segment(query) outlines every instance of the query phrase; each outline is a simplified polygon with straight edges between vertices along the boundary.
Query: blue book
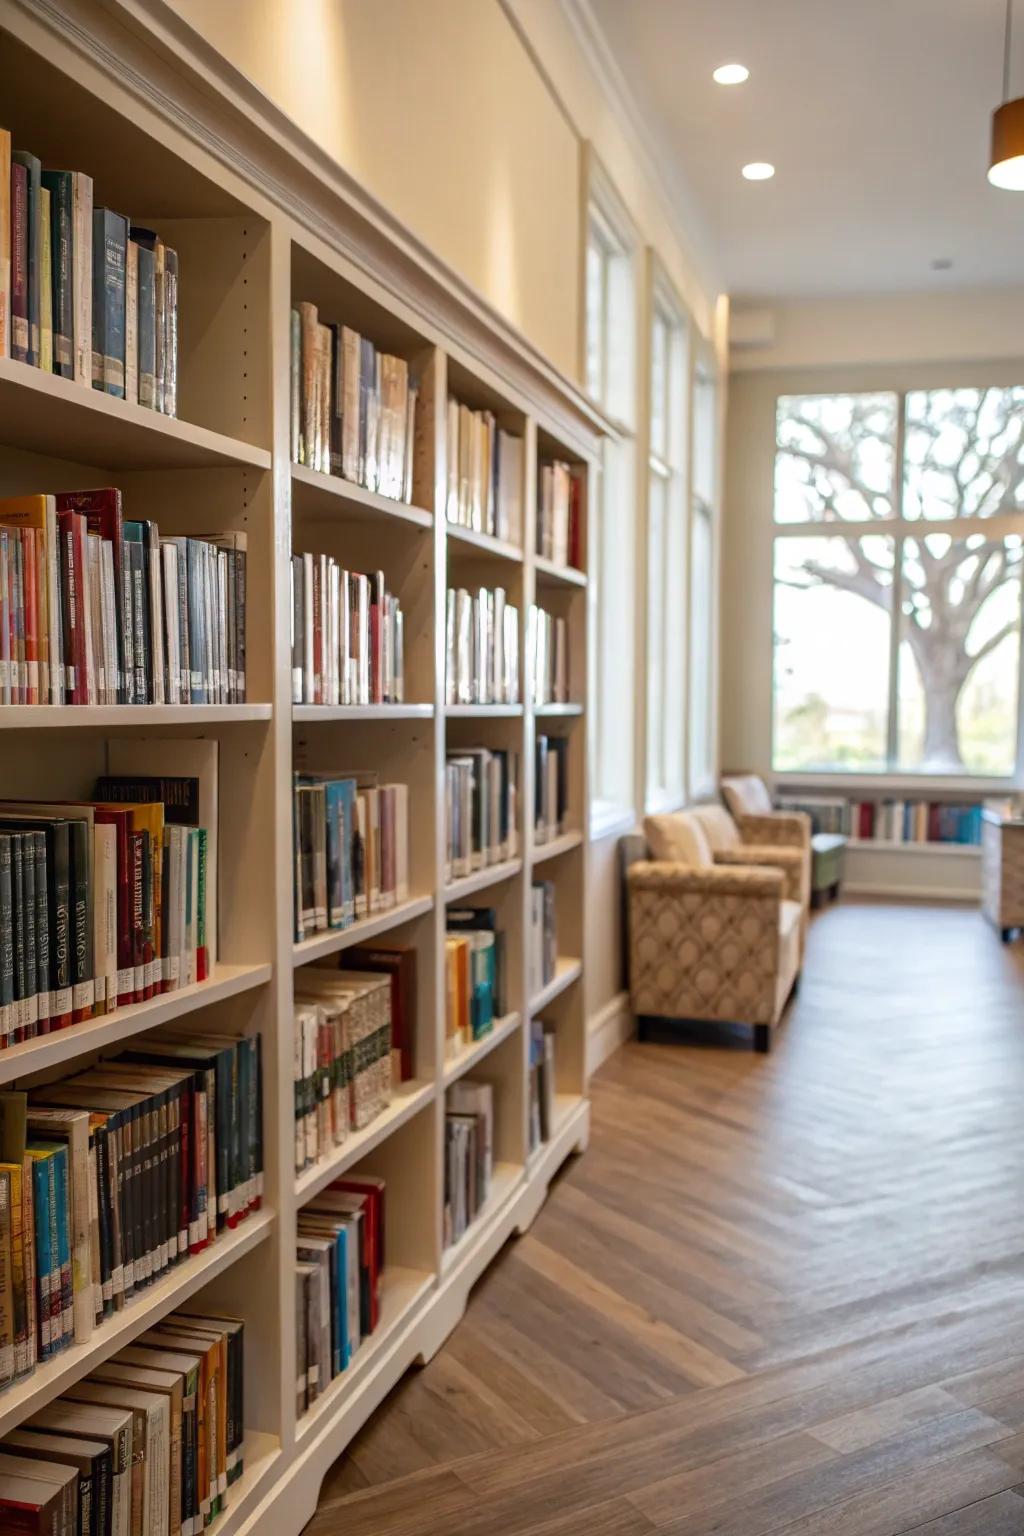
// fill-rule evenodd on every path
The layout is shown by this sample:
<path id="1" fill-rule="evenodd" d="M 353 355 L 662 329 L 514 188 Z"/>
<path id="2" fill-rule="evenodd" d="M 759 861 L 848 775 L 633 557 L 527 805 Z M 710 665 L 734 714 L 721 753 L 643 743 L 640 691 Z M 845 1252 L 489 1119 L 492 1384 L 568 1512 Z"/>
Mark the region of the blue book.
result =
<path id="1" fill-rule="evenodd" d="M 73 1289 L 70 1224 L 71 1220 L 68 1169 L 68 1149 L 66 1144 L 53 1144 L 51 1148 L 54 1183 L 55 1218 L 57 1242 L 57 1263 L 54 1267 L 56 1271 L 59 1265 L 60 1285 L 62 1348 L 70 1345 L 74 1339 Z"/>
<path id="2" fill-rule="evenodd" d="M 25 1149 L 32 1160 L 34 1229 L 35 1233 L 37 1339 L 39 1360 L 50 1358 L 55 1352 L 51 1297 L 53 1281 L 51 1258 L 51 1177 L 48 1158 L 45 1151 L 30 1145 Z"/>
<path id="3" fill-rule="evenodd" d="M 327 923 L 329 928 L 342 928 L 345 924 L 343 889 L 343 851 L 345 847 L 345 806 L 341 780 L 327 780 L 325 784 L 327 886 Z"/>
<path id="4" fill-rule="evenodd" d="M 93 348 L 92 387 L 123 399 L 125 392 L 126 260 L 128 222 L 126 218 L 106 208 L 96 208 L 93 214 Z"/>
<path id="5" fill-rule="evenodd" d="M 352 1349 L 348 1326 L 348 1229 L 343 1225 L 338 1228 L 336 1241 L 337 1259 L 336 1269 L 337 1273 L 336 1304 L 332 1310 L 337 1313 L 337 1345 L 336 1352 L 338 1372 L 346 1369 L 352 1358 Z"/>

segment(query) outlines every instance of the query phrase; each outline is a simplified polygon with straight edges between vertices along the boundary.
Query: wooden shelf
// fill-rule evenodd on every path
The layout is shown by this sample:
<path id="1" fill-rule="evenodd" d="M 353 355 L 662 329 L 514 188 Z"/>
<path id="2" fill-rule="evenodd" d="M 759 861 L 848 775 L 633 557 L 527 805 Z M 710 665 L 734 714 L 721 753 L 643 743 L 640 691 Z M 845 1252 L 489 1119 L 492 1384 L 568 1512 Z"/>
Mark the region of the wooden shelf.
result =
<path id="1" fill-rule="evenodd" d="M 556 974 L 531 1000 L 530 1009 L 532 1015 L 537 1015 L 582 975 L 582 962 L 578 959 L 559 957 L 556 963 Z"/>
<path id="2" fill-rule="evenodd" d="M 301 1206 L 371 1151 L 433 1099 L 435 1090 L 433 1080 L 411 1080 L 397 1086 L 390 1104 L 367 1126 L 351 1133 L 345 1142 L 334 1150 L 330 1156 L 322 1159 L 295 1178 L 296 1202 Z"/>
<path id="3" fill-rule="evenodd" d="M 488 1228 L 500 1215 L 503 1209 L 512 1199 L 525 1176 L 525 1167 L 517 1164 L 499 1162 L 494 1165 L 490 1192 L 482 1207 L 461 1237 L 444 1251 L 442 1259 L 442 1278 L 466 1260 L 475 1245 L 485 1237 Z"/>
<path id="4" fill-rule="evenodd" d="M 534 707 L 534 713 L 537 718 L 569 718 L 582 716 L 584 709 L 584 704 L 577 702 L 557 703 L 539 704 Z"/>
<path id="5" fill-rule="evenodd" d="M 131 1005 L 79 1024 L 0 1050 L 0 1083 L 7 1083 L 75 1059 L 91 1052 L 107 1048 L 143 1032 L 269 982 L 272 975 L 271 964 L 231 965 L 217 964 L 209 980 L 155 996 L 150 1000 Z"/>
<path id="6" fill-rule="evenodd" d="M 231 466 L 262 470 L 271 468 L 270 451 L 120 399 L 8 358 L 0 358 L 0 439 L 8 445 L 36 453 L 112 469 L 205 468 Z"/>
<path id="7" fill-rule="evenodd" d="M 522 1023 L 522 1015 L 516 1011 L 494 1020 L 489 1032 L 465 1047 L 456 1055 L 445 1062 L 443 1073 L 443 1084 L 446 1088 L 475 1067 L 495 1049 L 519 1029 Z"/>
<path id="8" fill-rule="evenodd" d="M 547 1181 L 565 1159 L 572 1147 L 572 1143 L 585 1133 L 589 1112 L 589 1104 L 583 1095 L 556 1093 L 553 1122 L 550 1137 L 531 1152 L 528 1163 L 528 1175 L 531 1180 Z"/>
<path id="9" fill-rule="evenodd" d="M 488 866 L 467 876 L 458 878 L 446 885 L 443 895 L 444 903 L 450 904 L 463 900 L 472 895 L 493 885 L 514 877 L 522 871 L 523 864 L 521 859 L 516 858 Z"/>
<path id="10" fill-rule="evenodd" d="M 363 722 L 390 720 L 431 720 L 434 716 L 433 704 L 386 704 L 364 705 L 296 705 L 292 704 L 292 716 L 294 723 Z"/>
<path id="11" fill-rule="evenodd" d="M 127 728 L 190 726 L 200 730 L 215 725 L 231 725 L 271 721 L 272 705 L 268 703 L 229 705 L 35 705 L 0 705 L 0 730 L 105 730 Z"/>
<path id="12" fill-rule="evenodd" d="M 498 539 L 486 533 L 477 531 L 446 520 L 445 528 L 455 553 L 455 546 L 462 546 L 467 550 L 471 550 L 476 558 L 481 556 L 498 563 L 522 564 L 524 557 L 522 548 L 512 543 Z"/>
<path id="13" fill-rule="evenodd" d="M 296 1435 L 300 1441 L 314 1433 L 326 1419 L 332 1417 L 345 1399 L 360 1389 L 367 1379 L 378 1372 L 396 1336 L 426 1302 L 435 1285 L 435 1274 L 417 1269 L 388 1266 L 381 1277 L 380 1312 L 377 1329 L 365 1338 L 346 1370 L 336 1377 L 296 1424 Z"/>
<path id="14" fill-rule="evenodd" d="M 373 492 L 339 476 L 328 475 L 293 462 L 290 466 L 293 517 L 310 519 L 317 518 L 379 521 L 384 528 L 389 524 L 402 524 L 428 531 L 433 525 L 433 516 L 429 511 Z"/>
<path id="15" fill-rule="evenodd" d="M 233 1232 L 224 1231 L 212 1246 L 159 1278 L 95 1330 L 89 1342 L 71 1346 L 61 1354 L 38 1365 L 32 1375 L 6 1389 L 0 1399 L 0 1436 L 7 1432 L 126 1345 L 267 1238 L 275 1220 L 275 1213 L 267 1208 L 249 1215 Z"/>
<path id="16" fill-rule="evenodd" d="M 568 831 L 549 841 L 534 844 L 531 863 L 535 866 L 553 858 L 558 857 L 579 847 L 583 844 L 583 834 L 579 831 Z"/>
<path id="17" fill-rule="evenodd" d="M 521 717 L 524 712 L 523 704 L 446 704 L 445 713 L 448 718 L 491 719 L 512 719 Z"/>
<path id="18" fill-rule="evenodd" d="M 248 1429 L 245 1434 L 243 1474 L 228 1491 L 228 1506 L 214 1523 L 219 1536 L 233 1536 L 251 1516 L 282 1455 L 280 1440 L 276 1436 Z"/>
<path id="19" fill-rule="evenodd" d="M 293 966 L 298 967 L 374 938 L 394 927 L 430 912 L 434 904 L 432 896 L 421 896 L 410 900 L 388 910 L 360 920 L 345 928 L 326 930 L 293 945 Z"/>
<path id="20" fill-rule="evenodd" d="M 586 588 L 588 579 L 586 573 L 572 566 L 558 564 L 539 555 L 535 555 L 533 560 L 538 586 L 565 586 L 577 588 Z"/>

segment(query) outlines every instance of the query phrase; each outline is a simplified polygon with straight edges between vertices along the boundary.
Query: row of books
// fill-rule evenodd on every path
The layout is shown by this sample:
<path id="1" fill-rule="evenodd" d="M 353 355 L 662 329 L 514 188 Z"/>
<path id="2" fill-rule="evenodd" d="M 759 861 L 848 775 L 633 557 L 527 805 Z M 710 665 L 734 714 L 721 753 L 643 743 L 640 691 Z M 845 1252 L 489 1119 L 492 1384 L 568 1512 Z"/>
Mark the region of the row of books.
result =
<path id="1" fill-rule="evenodd" d="M 532 1154 L 553 1135 L 555 1122 L 556 1064 L 556 1033 L 554 1027 L 539 1019 L 532 1019 L 530 1029 L 528 1099 L 528 1131 L 529 1149 Z"/>
<path id="2" fill-rule="evenodd" d="M 0 127 L 0 354 L 172 416 L 177 414 L 178 360 L 178 255 L 154 231 L 135 225 L 112 209 L 94 206 L 92 177 L 80 171 L 43 169 L 39 156 L 13 148 L 10 132 Z"/>
<path id="3" fill-rule="evenodd" d="M 450 750 L 445 769 L 446 822 L 445 882 L 462 878 L 488 866 L 515 857 L 517 849 L 517 802 L 518 754 L 508 749 L 471 748 Z"/>
<path id="4" fill-rule="evenodd" d="M 837 797 L 784 795 L 779 800 L 779 808 L 809 814 L 815 832 L 842 833 L 858 843 L 871 841 L 899 844 L 927 843 L 977 845 L 981 842 L 982 804 L 896 798 L 857 800 Z"/>
<path id="5" fill-rule="evenodd" d="M 553 881 L 533 881 L 531 888 L 526 940 L 527 954 L 527 968 L 529 995 L 534 997 L 555 978 L 557 963 L 557 936 L 555 914 L 555 885 Z"/>
<path id="6" fill-rule="evenodd" d="M 524 462 L 523 439 L 500 428 L 491 410 L 474 411 L 450 396 L 447 405 L 446 431 L 447 475 L 446 514 L 448 522 L 512 543 L 521 543 Z"/>
<path id="7" fill-rule="evenodd" d="M 568 765 L 569 743 L 568 737 L 538 734 L 535 740 L 534 826 L 536 844 L 543 844 L 556 838 L 566 830 L 568 814 Z"/>
<path id="8" fill-rule="evenodd" d="M 532 698 L 535 705 L 562 704 L 570 702 L 569 679 L 568 623 L 564 617 L 557 616 L 536 605 L 532 605 L 530 610 L 527 666 Z"/>
<path id="9" fill-rule="evenodd" d="M 216 742 L 110 742 L 109 761 L 130 771 L 109 773 L 96 782 L 93 802 L 0 801 L 0 1040 L 4 1046 L 28 1040 L 208 978 L 216 957 L 216 795 L 207 788 L 211 775 L 171 778 L 129 770 L 156 767 L 166 747 L 171 763 L 185 766 L 216 755 Z M 209 811 L 207 826 L 197 823 Z"/>
<path id="10" fill-rule="evenodd" d="M 341 773 L 297 773 L 294 780 L 293 807 L 295 870 L 295 942 L 327 929 L 344 928 L 359 920 L 409 899 L 408 816 L 408 785 L 379 783 L 375 773 Z"/>
<path id="11" fill-rule="evenodd" d="M 231 1489 L 244 1473 L 244 1323 L 238 1318 L 178 1309 L 0 1439 L 0 1530 L 36 1536 L 200 1536 L 231 1504 Z"/>
<path id="12" fill-rule="evenodd" d="M 305 553 L 291 556 L 292 621 L 291 626 L 292 702 L 297 704 L 360 705 L 404 702 L 404 661 L 403 615 L 398 598 L 388 591 L 382 571 L 368 574 L 345 570 L 330 556 Z"/>
<path id="13" fill-rule="evenodd" d="M 581 532 L 581 503 L 582 481 L 569 464 L 558 460 L 542 465 L 540 469 L 535 548 L 538 555 L 559 565 L 582 568 Z"/>
<path id="14" fill-rule="evenodd" d="M 446 1055 L 449 1060 L 491 1032 L 495 1021 L 509 1011 L 505 989 L 505 935 L 499 927 L 495 908 L 452 908 L 446 912 L 445 985 L 446 1011 Z"/>
<path id="15" fill-rule="evenodd" d="M 392 979 L 387 973 L 359 970 L 359 953 L 348 953 L 344 971 L 310 966 L 296 971 L 294 1020 L 295 1170 L 297 1174 L 318 1163 L 346 1141 L 350 1133 L 370 1125 L 391 1101 L 393 1048 Z"/>
<path id="16" fill-rule="evenodd" d="M 506 590 L 481 588 L 473 592 L 461 588 L 447 590 L 446 611 L 446 703 L 451 704 L 514 704 L 519 702 L 519 615 L 516 607 L 506 601 Z"/>
<path id="17" fill-rule="evenodd" d="M 462 1079 L 448 1088 L 445 1111 L 445 1175 L 443 1221 L 443 1243 L 448 1248 L 461 1238 L 483 1207 L 490 1193 L 493 1175 L 494 1113 L 493 1087 L 490 1083 Z"/>
<path id="18" fill-rule="evenodd" d="M 161 538 L 155 521 L 123 519 L 121 491 L 110 488 L 0 499 L 0 704 L 231 704 L 245 701 L 246 534 L 231 533 Z"/>
<path id="19" fill-rule="evenodd" d="M 104 1060 L 74 1076 L 22 1092 L 0 1093 L 0 1384 L 30 1376 L 37 1365 L 92 1337 L 92 1330 L 175 1267 L 207 1248 L 225 1229 L 237 1227 L 262 1201 L 261 1078 L 259 1037 L 177 1033 L 167 1028 L 142 1035 L 114 1060 Z"/>
<path id="20" fill-rule="evenodd" d="M 369 490 L 406 503 L 412 500 L 415 429 L 418 388 L 404 359 L 377 350 L 369 339 L 348 326 L 322 323 L 316 305 L 304 301 L 291 310 L 291 455 L 294 462 L 321 472 L 340 476 Z"/>
<path id="21" fill-rule="evenodd" d="M 346 1372 L 379 1323 L 381 1279 L 386 1261 L 386 1188 L 384 1179 L 367 1175 L 352 1175 L 337 1180 L 299 1210 L 297 1221 L 296 1272 L 296 1412 L 301 1418 L 334 1381 Z"/>

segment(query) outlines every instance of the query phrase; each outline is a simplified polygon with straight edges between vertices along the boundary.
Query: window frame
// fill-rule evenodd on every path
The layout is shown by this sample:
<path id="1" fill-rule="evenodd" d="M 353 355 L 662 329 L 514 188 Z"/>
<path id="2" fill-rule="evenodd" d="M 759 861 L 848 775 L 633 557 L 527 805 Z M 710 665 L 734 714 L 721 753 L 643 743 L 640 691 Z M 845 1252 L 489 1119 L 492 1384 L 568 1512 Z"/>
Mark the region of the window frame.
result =
<path id="1" fill-rule="evenodd" d="M 1024 388 L 1020 379 L 971 378 L 969 367 L 963 380 L 932 379 L 922 383 L 912 378 L 840 381 L 826 390 L 820 380 L 806 389 L 794 380 L 774 395 L 770 550 L 772 618 L 769 717 L 769 757 L 773 782 L 838 785 L 862 782 L 881 787 L 906 786 L 914 791 L 955 789 L 1000 791 L 1017 788 L 1024 779 L 1024 571 L 1021 575 L 1017 702 L 1013 771 L 1005 775 L 947 772 L 901 766 L 899 759 L 899 659 L 904 630 L 903 604 L 905 595 L 904 546 L 907 540 L 922 540 L 931 534 L 945 534 L 958 541 L 983 532 L 995 539 L 1011 535 L 1024 538 L 1024 509 L 983 518 L 968 516 L 945 518 L 907 517 L 905 513 L 905 449 L 907 396 L 961 389 L 974 390 Z M 854 542 L 868 533 L 893 539 L 894 562 L 886 714 L 886 767 L 879 769 L 833 767 L 783 768 L 776 764 L 775 651 L 775 550 L 780 543 L 793 538 L 832 537 Z M 775 472 L 778 456 L 778 408 L 783 397 L 891 394 L 896 402 L 891 493 L 892 516 L 885 518 L 836 521 L 779 522 L 775 517 Z"/>
<path id="2" fill-rule="evenodd" d="M 696 800 L 712 795 L 718 783 L 718 728 L 719 606 L 721 461 L 720 382 L 713 350 L 703 337 L 696 336 L 692 348 L 692 354 L 688 550 L 688 638 L 686 768 L 690 798 Z M 707 524 L 710 554 L 707 630 L 707 667 L 702 680 L 706 689 L 707 757 L 702 765 L 695 763 L 695 723 L 696 671 L 699 661 L 694 645 L 695 581 L 694 541 L 696 524 L 701 518 Z M 705 497 L 697 486 L 698 442 L 701 388 L 710 390 L 710 497 Z"/>

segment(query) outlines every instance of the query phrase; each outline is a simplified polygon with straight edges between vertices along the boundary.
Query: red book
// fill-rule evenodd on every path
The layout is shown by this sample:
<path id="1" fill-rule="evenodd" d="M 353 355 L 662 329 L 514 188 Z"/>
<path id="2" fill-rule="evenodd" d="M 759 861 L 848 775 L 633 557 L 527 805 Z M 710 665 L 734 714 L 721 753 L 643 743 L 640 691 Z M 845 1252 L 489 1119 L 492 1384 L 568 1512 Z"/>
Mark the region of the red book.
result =
<path id="1" fill-rule="evenodd" d="M 86 532 L 98 535 L 112 544 L 115 588 L 115 612 L 119 617 L 123 615 L 123 519 L 121 490 L 113 487 L 103 487 L 92 490 L 60 493 L 56 496 L 57 513 L 74 512 L 84 515 Z M 117 636 L 118 664 L 118 702 L 124 702 L 125 678 L 124 641 L 119 621 Z"/>
<path id="2" fill-rule="evenodd" d="M 24 527 L 21 531 L 23 558 L 24 650 L 26 669 L 26 684 L 25 703 L 36 704 L 40 703 L 39 684 L 39 616 L 38 593 L 37 550 L 35 529 Z"/>
<path id="3" fill-rule="evenodd" d="M 385 1181 L 378 1176 L 365 1175 L 344 1177 L 333 1182 L 331 1188 L 364 1197 L 364 1220 L 367 1244 L 367 1257 L 370 1276 L 370 1316 L 371 1332 L 375 1329 L 379 1320 L 380 1277 L 385 1264 Z"/>
<path id="4" fill-rule="evenodd" d="M 344 968 L 388 974 L 391 982 L 392 1058 L 398 1057 L 397 1070 L 394 1075 L 398 1081 L 410 1081 L 413 1076 L 412 1042 L 415 1035 L 416 949 L 412 946 L 378 944 L 359 946 L 343 951 Z"/>
<path id="5" fill-rule="evenodd" d="M 62 585 L 62 612 L 66 669 L 68 673 L 66 693 L 69 703 L 79 705 L 88 703 L 82 579 L 82 551 L 84 547 L 84 515 L 62 510 L 58 515 Z"/>
<path id="6" fill-rule="evenodd" d="M 13 163 L 11 169 L 11 356 L 16 360 L 28 363 L 29 355 L 28 219 L 28 170 L 23 164 Z"/>
<path id="7" fill-rule="evenodd" d="M 937 803 L 931 803 L 928 808 L 928 826 L 927 837 L 929 842 L 937 842 L 941 840 L 940 808 Z"/>

